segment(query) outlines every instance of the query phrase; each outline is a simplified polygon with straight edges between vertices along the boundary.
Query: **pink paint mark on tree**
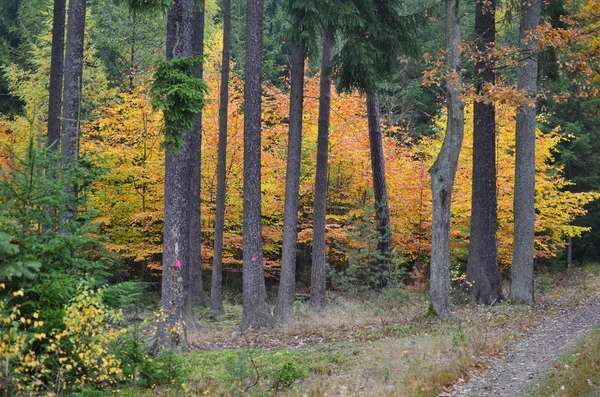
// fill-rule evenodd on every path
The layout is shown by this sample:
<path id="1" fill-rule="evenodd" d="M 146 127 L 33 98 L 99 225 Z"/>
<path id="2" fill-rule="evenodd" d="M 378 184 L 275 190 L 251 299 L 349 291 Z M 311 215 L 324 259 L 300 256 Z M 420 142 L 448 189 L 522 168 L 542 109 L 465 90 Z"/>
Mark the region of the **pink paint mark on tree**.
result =
<path id="1" fill-rule="evenodd" d="M 254 262 L 256 262 L 257 258 L 255 257 L 253 257 L 252 260 Z"/>
<path id="2" fill-rule="evenodd" d="M 174 264 L 176 265 L 174 265 L 176 269 L 180 269 L 182 265 L 182 264 L 180 260 L 179 260 Z"/>

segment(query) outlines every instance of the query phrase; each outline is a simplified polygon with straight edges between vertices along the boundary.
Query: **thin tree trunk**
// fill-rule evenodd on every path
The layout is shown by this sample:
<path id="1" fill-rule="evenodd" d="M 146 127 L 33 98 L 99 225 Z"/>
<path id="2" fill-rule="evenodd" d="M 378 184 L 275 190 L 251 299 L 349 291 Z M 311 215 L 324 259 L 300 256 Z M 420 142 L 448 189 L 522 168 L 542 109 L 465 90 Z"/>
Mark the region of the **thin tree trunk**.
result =
<path id="1" fill-rule="evenodd" d="M 263 0 L 247 0 L 246 17 L 246 54 L 244 100 L 244 179 L 243 188 L 244 192 L 243 225 L 243 312 L 241 328 L 266 326 L 272 324 L 272 317 L 268 308 L 264 274 L 262 244 L 261 189 L 261 86 L 262 60 Z"/>
<path id="2" fill-rule="evenodd" d="M 86 10 L 86 0 L 69 0 L 66 46 L 66 57 L 68 61 L 64 66 L 63 119 L 62 126 L 61 149 L 62 166 L 65 177 L 69 178 L 76 164 L 79 144 L 81 97 L 81 93 L 83 66 L 84 38 Z M 77 211 L 75 199 L 76 191 L 76 186 L 69 186 L 66 193 L 74 199 L 64 204 L 65 208 L 60 214 L 59 225 L 65 226 L 61 233 L 70 234 L 68 222 L 74 218 Z"/>
<path id="3" fill-rule="evenodd" d="M 190 351 L 187 335 L 189 329 L 198 325 L 185 295 L 186 284 L 189 280 L 190 252 L 190 160 L 191 132 L 182 132 L 183 146 L 179 152 L 167 150 L 165 161 L 164 204 L 163 256 L 162 267 L 162 292 L 161 296 L 162 318 L 158 328 L 153 350 L 155 353 L 164 349 L 170 349 L 176 351 Z M 167 26 L 167 60 L 193 55 L 193 42 L 195 0 L 175 0 L 168 13 Z"/>
<path id="4" fill-rule="evenodd" d="M 277 304 L 275 312 L 275 320 L 280 325 L 285 325 L 293 319 L 293 307 L 295 295 L 296 280 L 297 232 L 299 191 L 302 141 L 303 102 L 305 47 L 300 44 L 293 46 L 291 62 L 291 82 L 289 128 L 286 179 L 286 185 L 281 270 Z"/>
<path id="5" fill-rule="evenodd" d="M 514 240 L 511 273 L 511 288 L 510 295 L 513 300 L 518 303 L 532 304 L 534 300 L 534 255 L 535 209 L 534 205 L 535 191 L 535 144 L 536 122 L 536 106 L 538 59 L 535 47 L 535 40 L 530 37 L 530 32 L 539 26 L 541 13 L 541 0 L 534 0 L 533 2 L 523 1 L 521 5 L 521 16 L 520 37 L 522 54 L 527 57 L 523 64 L 518 70 L 518 88 L 526 93 L 528 99 L 532 102 L 531 106 L 524 103 L 517 113 L 516 128 L 515 178 L 514 201 Z"/>
<path id="6" fill-rule="evenodd" d="M 495 106 L 488 97 L 474 102 L 472 196 L 471 225 L 467 274 L 467 279 L 471 284 L 468 291 L 477 303 L 490 305 L 502 299 L 501 279 L 497 257 L 497 198 L 496 187 Z M 476 86 L 479 95 L 484 97 L 486 84 L 495 84 L 495 75 L 490 51 L 495 43 L 495 0 L 476 0 L 475 35 L 478 59 L 475 65 Z"/>
<path id="7" fill-rule="evenodd" d="M 211 291 L 211 311 L 215 314 L 224 314 L 222 294 L 222 271 L 223 243 L 225 212 L 226 186 L 226 164 L 227 142 L 228 116 L 229 94 L 230 58 L 231 50 L 231 0 L 223 0 L 223 47 L 221 71 L 220 103 L 219 108 L 219 133 L 218 156 L 216 210 L 214 245 L 214 252 L 212 268 Z"/>
<path id="8" fill-rule="evenodd" d="M 53 14 L 52 42 L 51 69 L 50 73 L 49 92 L 48 128 L 47 137 L 47 147 L 54 151 L 59 151 L 61 132 L 61 110 L 62 104 L 63 82 L 64 56 L 65 46 L 66 0 L 55 0 Z"/>
<path id="9" fill-rule="evenodd" d="M 202 282 L 201 267 L 202 262 L 201 257 L 201 200 L 200 196 L 201 162 L 202 127 L 202 113 L 198 112 L 195 119 L 194 129 L 190 137 L 190 226 L 189 230 L 190 238 L 190 243 L 189 247 L 190 251 L 189 282 L 189 287 L 186 296 L 189 300 L 188 304 L 192 306 L 205 306 L 205 300 Z M 193 50 L 193 55 L 203 57 L 204 51 L 204 13 L 205 1 L 197 1 L 197 8 L 194 13 Z M 203 66 L 201 61 L 197 67 L 196 77 L 203 78 Z"/>
<path id="10" fill-rule="evenodd" d="M 572 254 L 573 242 L 572 237 L 569 237 L 568 239 L 567 254 L 567 268 L 570 269 L 572 268 Z"/>
<path id="11" fill-rule="evenodd" d="M 317 151 L 317 160 L 315 178 L 314 219 L 313 229 L 311 283 L 310 304 L 311 308 L 316 311 L 324 311 L 326 302 L 326 211 L 328 180 L 328 168 L 329 136 L 331 105 L 331 93 L 332 79 L 331 72 L 333 53 L 333 27 L 327 27 L 323 35 L 319 104 Z"/>
<path id="12" fill-rule="evenodd" d="M 459 0 L 446 0 L 446 62 L 448 73 L 446 86 L 448 115 L 446 135 L 440 152 L 431 169 L 433 203 L 430 289 L 432 305 L 437 315 L 443 318 L 451 317 L 449 296 L 450 284 L 450 212 L 452 193 L 460 151 L 464 134 L 464 102 L 461 97 L 462 92 L 462 77 L 460 71 L 460 50 L 461 41 Z"/>
<path id="13" fill-rule="evenodd" d="M 370 148 L 373 179 L 373 189 L 375 198 L 375 202 L 377 229 L 379 235 L 377 248 L 378 252 L 376 263 L 380 289 L 387 287 L 390 281 L 391 271 L 391 254 L 392 248 L 390 216 L 388 199 L 384 157 L 380 116 L 379 102 L 376 94 L 367 94 L 367 110 Z"/>

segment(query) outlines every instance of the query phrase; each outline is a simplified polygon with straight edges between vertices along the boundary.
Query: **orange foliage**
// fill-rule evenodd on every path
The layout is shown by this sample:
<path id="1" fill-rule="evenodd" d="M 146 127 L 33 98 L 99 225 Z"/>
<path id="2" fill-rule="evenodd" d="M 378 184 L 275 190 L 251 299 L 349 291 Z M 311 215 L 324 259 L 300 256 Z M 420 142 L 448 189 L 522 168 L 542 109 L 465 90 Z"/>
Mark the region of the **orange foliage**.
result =
<path id="1" fill-rule="evenodd" d="M 121 95 L 120 105 L 102 110 L 102 119 L 89 127 L 83 149 L 105 154 L 113 172 L 100 182 L 92 202 L 102 212 L 99 221 L 104 232 L 111 235 L 109 247 L 130 261 L 144 263 L 152 269 L 160 269 L 164 155 L 160 147 L 163 127 L 160 115 L 151 110 L 146 87 L 142 86 L 133 93 Z M 356 203 L 370 197 L 371 177 L 367 124 L 364 99 L 358 93 L 344 94 L 333 93 L 332 97 L 327 232 L 330 260 L 343 260 L 343 254 L 334 247 L 334 243 L 345 245 L 348 239 L 348 219 L 359 211 Z M 431 219 L 431 201 L 429 168 L 441 146 L 444 122 L 440 119 L 436 126 L 437 136 L 411 142 L 385 136 L 384 143 L 394 245 L 412 262 L 426 262 L 429 254 Z M 263 124 L 262 179 L 265 264 L 268 273 L 277 268 L 281 249 L 289 103 L 288 94 L 275 87 L 264 87 Z M 544 135 L 538 135 L 537 156 L 538 179 L 536 205 L 538 213 L 536 256 L 552 256 L 563 244 L 563 236 L 578 236 L 584 229 L 569 225 L 574 218 L 585 213 L 584 204 L 599 197 L 594 193 L 573 193 L 560 190 L 567 184 L 557 166 L 553 165 L 552 151 L 560 139 L 558 134 Z M 236 75 L 231 79 L 227 164 L 227 187 L 224 264 L 230 267 L 240 265 L 242 248 L 243 102 L 243 83 Z M 202 248 L 204 267 L 211 264 L 216 190 L 218 130 L 219 46 L 215 45 L 209 49 L 204 75 L 211 91 L 203 113 L 202 172 L 201 191 L 202 205 Z M 514 136 L 515 112 L 510 103 L 498 104 L 498 156 L 499 240 L 500 260 L 504 266 L 510 263 L 512 235 L 512 197 L 514 173 Z M 299 241 L 310 246 L 316 160 L 319 77 L 306 77 L 304 123 L 299 211 Z M 472 114 L 469 107 L 467 111 L 465 140 L 455 187 L 452 219 L 454 224 L 452 246 L 454 260 L 465 260 L 468 243 L 471 185 Z"/>

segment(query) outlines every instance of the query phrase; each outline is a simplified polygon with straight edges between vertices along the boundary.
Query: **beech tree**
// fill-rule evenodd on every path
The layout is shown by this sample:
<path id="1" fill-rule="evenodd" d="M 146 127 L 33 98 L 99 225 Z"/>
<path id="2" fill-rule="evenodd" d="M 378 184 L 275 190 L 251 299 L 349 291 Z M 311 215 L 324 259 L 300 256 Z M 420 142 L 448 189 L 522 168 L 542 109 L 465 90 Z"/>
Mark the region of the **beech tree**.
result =
<path id="1" fill-rule="evenodd" d="M 474 300 L 479 303 L 490 305 L 502 299 L 502 288 L 498 262 L 497 225 L 496 140 L 495 108 L 494 100 L 488 96 L 486 90 L 495 84 L 494 61 L 491 54 L 495 43 L 495 22 L 496 0 L 477 0 L 475 16 L 475 74 L 476 98 L 474 102 L 472 198 L 469 249 L 467 268 L 467 281 L 470 282 L 469 291 Z"/>
<path id="2" fill-rule="evenodd" d="M 217 178 L 216 208 L 215 221 L 214 252 L 212 266 L 210 305 L 211 311 L 215 314 L 224 314 L 222 292 L 222 276 L 223 242 L 225 216 L 226 182 L 227 137 L 228 123 L 229 88 L 230 63 L 231 49 L 231 0 L 223 0 L 222 8 L 223 16 L 223 48 L 221 64 L 221 80 L 219 102 L 219 132 Z"/>
<path id="3" fill-rule="evenodd" d="M 243 228 L 243 312 L 241 328 L 267 326 L 272 324 L 272 317 L 266 299 L 267 299 L 263 265 L 261 205 L 261 96 L 263 6 L 263 0 L 247 0 L 246 17 L 246 49 L 244 99 L 244 135 Z"/>
<path id="4" fill-rule="evenodd" d="M 462 78 L 460 68 L 461 56 L 460 5 L 459 0 L 446 0 L 446 65 L 447 69 L 446 84 L 447 106 L 447 128 L 442 147 L 433 165 L 430 169 L 433 207 L 432 216 L 432 233 L 430 275 L 430 290 L 432 306 L 438 316 L 442 318 L 447 318 L 451 316 L 449 295 L 450 291 L 450 223 L 452 191 L 456 175 L 458 160 L 464 135 L 464 102 L 462 98 Z"/>
<path id="5" fill-rule="evenodd" d="M 521 53 L 525 58 L 522 64 L 518 69 L 518 88 L 525 93 L 527 103 L 522 104 L 517 114 L 516 129 L 514 214 L 514 235 L 513 256 L 511 270 L 511 285 L 510 296 L 515 302 L 530 304 L 534 301 L 534 251 L 535 217 L 535 149 L 536 127 L 536 107 L 538 60 L 535 35 L 533 33 L 540 23 L 542 1 L 536 0 L 531 2 L 526 0 L 521 3 L 521 14 L 520 33 Z"/>

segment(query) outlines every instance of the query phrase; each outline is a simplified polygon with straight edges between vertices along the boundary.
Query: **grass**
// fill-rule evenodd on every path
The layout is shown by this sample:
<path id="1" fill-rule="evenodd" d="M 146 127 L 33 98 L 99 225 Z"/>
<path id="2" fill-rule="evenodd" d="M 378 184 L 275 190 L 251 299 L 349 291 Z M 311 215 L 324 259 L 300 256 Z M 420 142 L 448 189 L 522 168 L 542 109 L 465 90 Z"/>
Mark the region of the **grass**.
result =
<path id="1" fill-rule="evenodd" d="M 564 273 L 538 275 L 536 303 L 533 307 L 512 305 L 505 303 L 492 307 L 461 305 L 453 308 L 454 319 L 450 322 L 424 316 L 428 306 L 427 295 L 419 292 L 382 295 L 370 294 L 359 296 L 335 295 L 324 314 L 314 314 L 299 302 L 296 307 L 296 321 L 284 330 L 252 330 L 242 335 L 236 328 L 241 314 L 239 306 L 231 307 L 227 316 L 207 325 L 206 332 L 195 342 L 215 351 L 203 351 L 181 355 L 177 362 L 185 376 L 184 385 L 143 390 L 130 388 L 120 392 L 124 396 L 265 396 L 284 395 L 294 397 L 336 395 L 403 396 L 435 396 L 453 383 L 480 372 L 486 357 L 502 354 L 508 344 L 514 343 L 520 333 L 534 326 L 544 316 L 558 308 L 566 308 L 581 304 L 600 290 L 600 275 L 596 267 Z M 585 346 L 595 343 L 595 358 L 600 357 L 600 330 Z M 578 352 L 581 360 L 590 356 Z M 552 395 L 542 391 L 540 395 Z"/>
<path id="2" fill-rule="evenodd" d="M 600 393 L 600 327 L 594 331 L 577 346 L 573 352 L 558 359 L 554 364 L 552 369 L 534 390 L 531 394 L 531 397 L 559 396 L 576 396 L 580 397 L 593 396 L 598 396 Z"/>

